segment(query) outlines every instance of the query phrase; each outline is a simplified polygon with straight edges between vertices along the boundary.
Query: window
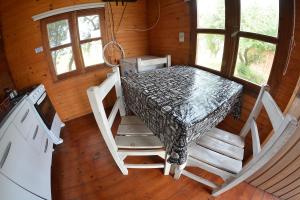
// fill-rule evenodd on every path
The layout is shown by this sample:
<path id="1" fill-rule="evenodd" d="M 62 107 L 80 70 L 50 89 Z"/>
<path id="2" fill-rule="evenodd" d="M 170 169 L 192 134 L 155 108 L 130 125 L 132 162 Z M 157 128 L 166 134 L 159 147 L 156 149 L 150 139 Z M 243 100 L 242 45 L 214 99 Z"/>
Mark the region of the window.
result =
<path id="1" fill-rule="evenodd" d="M 291 41 L 294 26 L 293 22 L 294 18 L 294 0 L 197 0 L 192 2 L 192 6 L 194 14 L 192 42 L 193 48 L 191 48 L 191 63 L 196 65 L 201 68 L 245 84 L 249 88 L 254 89 L 263 84 L 275 85 L 284 69 L 291 45 Z"/>
<path id="2" fill-rule="evenodd" d="M 211 69 L 219 71 L 221 70 L 221 68 L 223 57 L 225 29 L 225 0 L 197 0 L 197 38 L 196 61 L 196 65 L 204 66 Z"/>
<path id="3" fill-rule="evenodd" d="M 240 78 L 258 85 L 267 84 L 269 76 L 271 72 L 272 67 L 275 54 L 276 46 L 275 44 L 270 43 L 257 40 L 240 37 L 239 41 L 238 56 L 235 67 L 234 76 Z"/>
<path id="4" fill-rule="evenodd" d="M 210 1 L 204 0 L 197 0 L 197 28 L 199 29 L 203 28 L 212 29 L 225 29 L 225 0 L 208 0 Z"/>
<path id="5" fill-rule="evenodd" d="M 263 0 L 265 1 L 257 0 L 241 0 L 240 3 L 241 20 L 240 29 L 245 37 L 245 33 L 252 33 L 252 39 L 239 36 L 239 41 L 238 54 L 235 66 L 234 76 L 240 78 L 258 85 L 267 84 L 271 71 L 274 59 L 277 43 L 276 39 L 278 34 L 279 16 L 279 0 Z M 263 40 L 259 38 L 260 35 L 273 37 L 274 43 L 268 39 Z"/>
<path id="6" fill-rule="evenodd" d="M 277 37 L 278 33 L 279 17 L 279 0 L 242 0 L 240 1 L 241 17 L 241 31 L 248 32 L 256 33 L 270 36 Z"/>
<path id="7" fill-rule="evenodd" d="M 196 60 L 196 64 L 202 66 L 206 66 L 209 68 L 219 71 L 221 70 L 224 46 L 224 37 L 223 35 L 213 34 L 204 34 L 200 33 L 198 34 L 197 35 L 197 47 Z"/>
<path id="8" fill-rule="evenodd" d="M 41 21 L 45 50 L 48 55 L 52 73 L 55 80 L 59 80 L 77 74 L 84 73 L 90 69 L 100 67 L 98 66 L 103 66 L 104 61 L 102 57 L 103 31 L 104 33 L 104 13 L 102 9 L 93 9 L 91 10 L 87 10 L 68 13 L 47 18 Z"/>
<path id="9" fill-rule="evenodd" d="M 98 55 L 102 55 L 102 44 L 100 26 L 100 22 L 99 15 L 90 15 L 88 16 L 82 16 L 78 17 L 78 23 L 81 49 L 83 56 L 85 67 L 87 67 L 99 64 L 104 62 L 103 57 Z"/>

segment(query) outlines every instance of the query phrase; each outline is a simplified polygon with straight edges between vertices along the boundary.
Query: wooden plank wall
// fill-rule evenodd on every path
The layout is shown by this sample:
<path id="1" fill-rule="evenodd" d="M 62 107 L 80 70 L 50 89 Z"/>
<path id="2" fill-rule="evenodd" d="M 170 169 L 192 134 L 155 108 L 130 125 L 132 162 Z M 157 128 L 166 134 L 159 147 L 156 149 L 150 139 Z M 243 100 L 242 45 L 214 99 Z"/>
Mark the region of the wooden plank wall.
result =
<path id="1" fill-rule="evenodd" d="M 188 4 L 181 0 L 159 0 L 161 9 L 161 16 L 159 22 L 155 28 L 149 32 L 149 41 L 150 53 L 154 55 L 161 55 L 161 56 L 169 54 L 172 55 L 172 64 L 187 64 L 189 61 L 190 35 L 190 12 Z M 154 23 L 157 18 L 157 0 L 147 0 L 148 22 L 149 26 Z M 179 31 L 184 32 L 185 34 L 185 43 L 178 43 L 178 37 Z"/>
<path id="2" fill-rule="evenodd" d="M 160 0 L 161 10 L 161 17 L 158 24 L 149 34 L 149 38 L 150 54 L 155 55 L 164 55 L 171 54 L 172 58 L 172 64 L 189 64 L 190 33 L 191 29 L 190 21 L 191 17 L 190 12 L 190 4 L 181 0 Z M 300 51 L 300 45 L 296 45 L 292 55 L 287 73 L 281 82 L 280 85 L 274 97 L 282 110 L 285 108 L 292 94 L 298 79 L 300 71 L 299 63 Z M 243 97 L 243 106 L 241 120 L 234 120 L 231 116 L 227 117 L 220 127 L 232 132 L 239 133 L 253 106 L 257 97 L 247 93 Z M 261 141 L 265 140 L 270 132 L 271 127 L 264 113 L 259 116 L 258 125 L 261 135 Z M 148 0 L 147 4 L 148 6 L 148 24 L 152 24 L 157 16 L 156 12 L 156 1 Z M 300 43 L 300 15 L 297 15 L 296 34 L 296 43 Z M 185 32 L 185 42 L 179 44 L 178 37 L 179 32 Z M 300 4 L 297 3 L 297 14 L 300 10 Z M 247 154 L 251 153 L 250 149 L 248 149 Z M 248 145 L 252 142 L 248 139 Z"/>
<path id="3" fill-rule="evenodd" d="M 4 89 L 7 88 L 13 88 L 15 87 L 13 82 L 12 79 L 7 62 L 3 47 L 3 42 L 2 38 L 1 25 L 0 27 L 0 103 L 4 98 Z"/>
<path id="4" fill-rule="evenodd" d="M 300 200 L 300 139 L 293 141 L 294 143 L 292 147 L 284 150 L 288 152 L 286 152 L 270 166 L 266 167 L 261 173 L 259 173 L 248 181 L 250 184 L 270 193 L 284 200 Z M 298 136 L 300 136 L 300 127 L 297 131 Z"/>
<path id="5" fill-rule="evenodd" d="M 34 15 L 53 9 L 82 3 L 99 2 L 99 0 L 66 0 L 62 1 L 50 0 L 43 0 L 39 1 L 33 0 L 26 0 L 18 1 L 13 0 L 9 1 L 2 1 L 0 11 L 2 18 L 1 22 L 3 27 L 3 34 L 5 50 L 12 76 L 17 88 L 19 89 L 41 83 L 45 84 L 46 88 L 53 103 L 61 118 L 65 121 L 79 117 L 91 112 L 86 93 L 86 90 L 89 86 L 99 84 L 105 77 L 110 68 L 103 69 L 58 82 L 53 82 L 48 66 L 46 57 L 44 53 L 35 54 L 34 48 L 42 46 L 42 42 L 40 26 L 40 22 L 35 22 L 30 18 Z M 127 56 L 136 56 L 143 55 L 148 53 L 148 34 L 145 32 L 131 32 L 121 31 L 116 35 L 119 42 L 124 46 Z M 127 10 L 124 16 L 124 20 L 121 27 L 144 27 L 147 25 L 146 16 L 146 0 L 140 0 L 136 3 L 132 3 L 128 4 Z M 112 3 L 115 21 L 118 22 L 122 12 L 122 6 L 117 7 Z M 108 99 L 107 105 L 111 105 Z"/>

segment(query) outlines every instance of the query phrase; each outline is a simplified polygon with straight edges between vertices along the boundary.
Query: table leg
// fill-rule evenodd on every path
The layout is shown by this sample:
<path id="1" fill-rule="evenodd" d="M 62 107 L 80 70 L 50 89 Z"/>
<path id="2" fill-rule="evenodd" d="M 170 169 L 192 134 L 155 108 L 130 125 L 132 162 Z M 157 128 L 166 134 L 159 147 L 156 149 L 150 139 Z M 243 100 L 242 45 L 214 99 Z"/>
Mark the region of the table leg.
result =
<path id="1" fill-rule="evenodd" d="M 175 169 L 174 179 L 179 179 L 182 173 L 182 172 L 186 166 L 187 163 L 186 162 L 181 165 L 177 165 L 177 167 Z"/>
<path id="2" fill-rule="evenodd" d="M 169 157 L 169 156 L 166 152 L 165 161 L 165 166 L 164 171 L 164 175 L 169 175 L 171 167 L 171 164 L 167 161 Z"/>
<path id="3" fill-rule="evenodd" d="M 174 164 L 171 165 L 170 174 L 173 175 L 175 174 L 175 170 L 177 166 Z"/>

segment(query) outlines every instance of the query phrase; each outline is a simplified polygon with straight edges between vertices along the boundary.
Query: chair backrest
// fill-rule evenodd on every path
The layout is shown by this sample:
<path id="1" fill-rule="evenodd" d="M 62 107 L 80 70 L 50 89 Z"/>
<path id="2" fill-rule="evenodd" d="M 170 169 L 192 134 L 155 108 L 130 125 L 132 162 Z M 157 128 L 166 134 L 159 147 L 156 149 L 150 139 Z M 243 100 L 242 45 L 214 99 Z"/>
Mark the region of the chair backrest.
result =
<path id="1" fill-rule="evenodd" d="M 273 129 L 274 135 L 280 135 L 288 124 L 287 123 L 289 122 L 281 111 L 280 109 L 268 91 L 269 87 L 264 85 L 261 89 L 255 104 L 249 116 L 249 117 L 241 131 L 240 136 L 242 137 L 246 137 L 246 135 L 250 132 L 251 132 L 253 148 L 253 152 L 254 156 L 255 156 L 261 152 L 261 147 L 259 133 L 257 126 L 256 120 L 260 113 L 263 107 L 264 107 L 271 122 Z"/>
<path id="2" fill-rule="evenodd" d="M 121 83 L 119 70 L 116 66 L 111 74 L 109 73 L 107 78 L 98 86 L 90 87 L 87 91 L 88 96 L 91 107 L 99 128 L 104 139 L 108 147 L 109 148 L 114 148 L 109 150 L 117 150 L 117 147 L 111 131 L 111 127 L 119 110 L 121 116 L 125 116 L 125 110 L 122 93 Z M 103 99 L 106 97 L 113 87 L 115 87 L 116 94 L 117 98 L 116 101 L 108 118 L 107 118 L 104 107 L 103 103 Z"/>
<path id="3" fill-rule="evenodd" d="M 240 136 L 245 137 L 251 131 L 252 136 L 253 150 L 253 156 L 251 160 L 245 164 L 240 172 L 232 179 L 225 182 L 221 187 L 214 190 L 213 192 L 213 196 L 217 196 L 233 187 L 252 176 L 255 173 L 267 164 L 286 144 L 292 137 L 295 133 L 298 126 L 298 122 L 296 118 L 288 114 L 286 115 L 283 114 L 269 93 L 267 86 L 263 86 L 260 92 L 256 102 L 252 111 L 247 121 L 241 131 Z M 258 116 L 261 111 L 262 107 L 264 107 L 270 120 L 273 127 L 273 134 L 268 139 L 261 149 L 261 146 L 256 121 Z"/>
<path id="4" fill-rule="evenodd" d="M 137 66 L 138 72 L 144 71 L 143 69 L 148 66 L 155 66 L 153 67 L 160 65 L 165 65 L 166 67 L 170 67 L 171 65 L 171 57 L 172 56 L 168 55 L 166 57 L 150 59 L 146 60 L 142 60 L 142 58 L 137 58 Z"/>

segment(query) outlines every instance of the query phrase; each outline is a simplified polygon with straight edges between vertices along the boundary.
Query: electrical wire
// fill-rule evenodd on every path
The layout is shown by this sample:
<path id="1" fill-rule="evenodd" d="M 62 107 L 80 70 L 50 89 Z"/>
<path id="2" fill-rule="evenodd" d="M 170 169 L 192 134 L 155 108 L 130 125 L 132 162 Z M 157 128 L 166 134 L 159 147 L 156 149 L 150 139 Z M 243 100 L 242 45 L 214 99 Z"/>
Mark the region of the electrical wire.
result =
<path id="1" fill-rule="evenodd" d="M 289 65 L 291 56 L 294 49 L 296 45 L 295 40 L 295 35 L 296 19 L 296 5 L 295 7 L 296 3 L 295 0 L 293 0 L 294 6 L 294 11 L 293 16 L 294 14 L 293 23 L 293 27 L 292 34 L 289 47 L 288 54 L 287 62 L 286 62 L 283 73 L 283 76 L 285 76 L 288 70 Z"/>
<path id="2" fill-rule="evenodd" d="M 102 53 L 103 61 L 104 59 L 105 64 L 111 67 L 117 67 L 120 65 L 118 64 L 113 64 L 109 61 L 108 60 L 105 55 L 106 52 L 109 47 L 114 47 L 118 49 L 121 53 L 121 58 L 123 58 L 125 57 L 125 53 L 124 49 L 121 45 L 121 44 L 116 41 L 115 33 L 114 28 L 114 16 L 113 16 L 111 4 L 110 3 L 108 4 L 109 8 L 107 10 L 106 8 L 109 17 L 110 31 L 111 41 L 104 45 Z M 112 55 L 112 52 L 111 53 Z"/>
<path id="3" fill-rule="evenodd" d="M 110 16 L 110 20 L 111 24 L 110 22 L 112 33 L 112 34 L 114 41 L 116 37 L 115 36 L 115 31 L 114 16 L 112 11 L 112 7 L 110 2 L 109 1 L 109 6 Z"/>
<path id="4" fill-rule="evenodd" d="M 159 22 L 161 15 L 161 11 L 160 0 L 156 0 L 158 9 L 158 15 L 157 19 L 153 25 L 148 28 L 143 29 L 141 28 L 142 29 L 138 28 L 128 28 L 122 29 L 119 31 L 130 31 L 145 32 L 151 30 L 156 27 L 156 26 Z M 121 20 L 120 25 L 121 23 L 123 18 L 123 14 L 121 18 L 120 22 Z M 126 7 L 125 9 L 124 7 L 124 13 L 125 11 Z"/>
<path id="5" fill-rule="evenodd" d="M 127 6 L 127 1 L 123 9 L 117 28 L 117 31 L 115 31 L 114 16 L 112 11 L 112 7 L 110 1 L 108 4 L 108 12 L 110 24 L 110 29 L 111 41 L 104 45 L 102 54 L 104 62 L 109 66 L 112 67 L 117 67 L 120 65 L 118 64 L 113 64 L 108 61 L 105 55 L 106 50 L 111 46 L 112 47 L 116 47 L 121 53 L 121 58 L 125 58 L 125 51 L 121 44 L 116 41 L 116 33 L 118 33 L 120 31 L 130 31 L 145 32 L 150 30 L 154 28 L 159 22 L 161 15 L 160 1 L 158 0 L 157 0 L 158 14 L 157 18 L 155 22 L 152 26 L 149 27 L 144 29 L 140 28 L 127 28 L 119 30 L 122 23 Z"/>
<path id="6" fill-rule="evenodd" d="M 120 19 L 118 24 L 117 31 L 118 32 L 122 22 L 126 8 L 127 8 L 127 2 L 126 2 L 121 15 Z"/>

